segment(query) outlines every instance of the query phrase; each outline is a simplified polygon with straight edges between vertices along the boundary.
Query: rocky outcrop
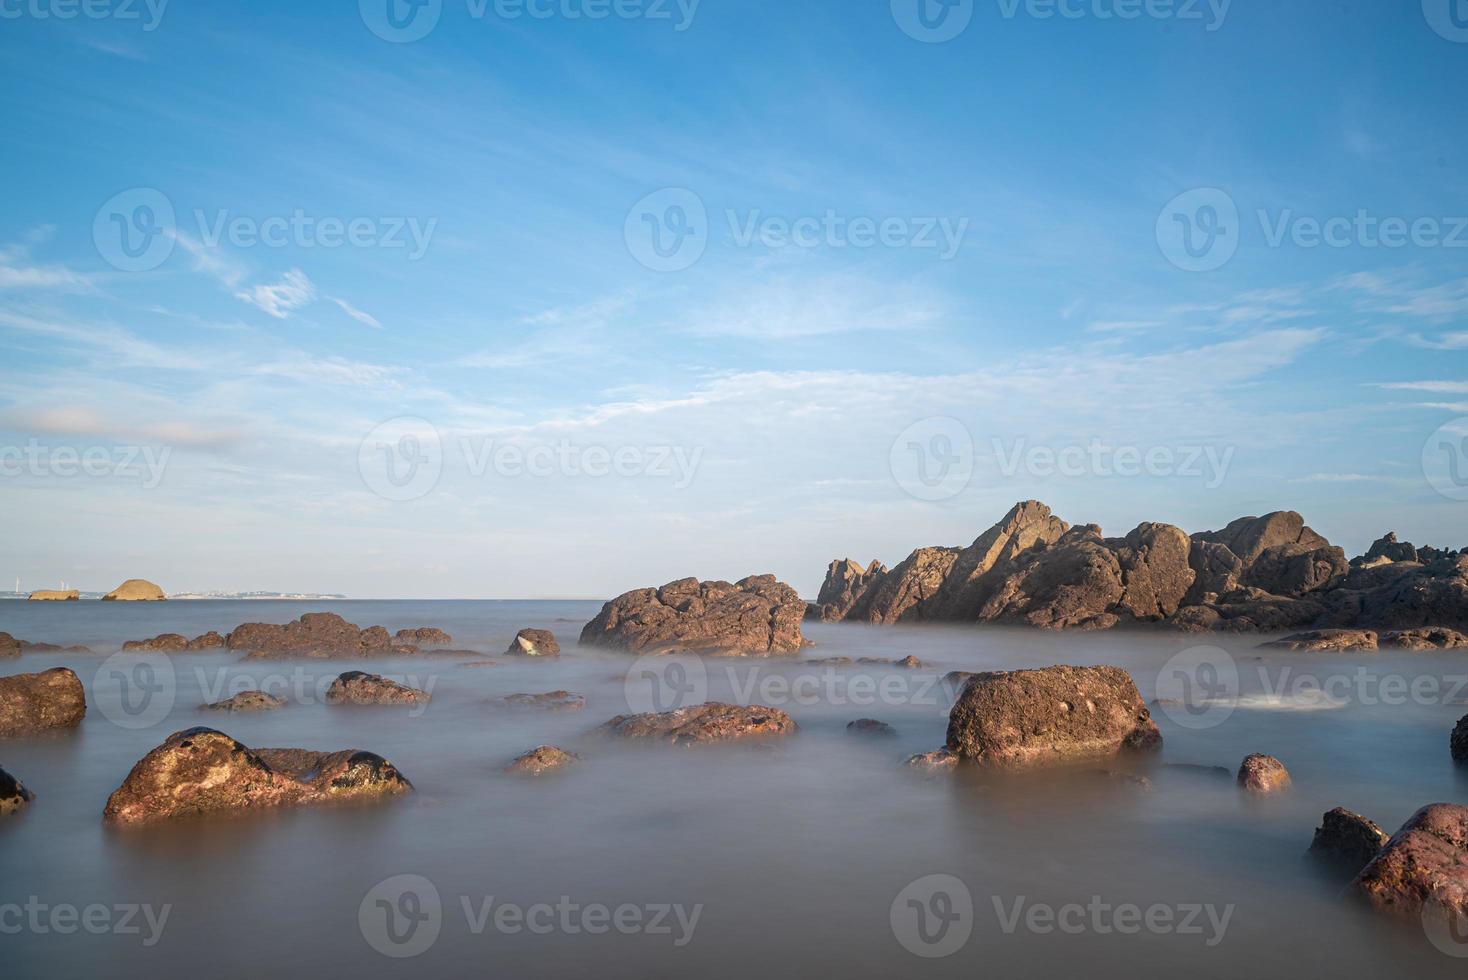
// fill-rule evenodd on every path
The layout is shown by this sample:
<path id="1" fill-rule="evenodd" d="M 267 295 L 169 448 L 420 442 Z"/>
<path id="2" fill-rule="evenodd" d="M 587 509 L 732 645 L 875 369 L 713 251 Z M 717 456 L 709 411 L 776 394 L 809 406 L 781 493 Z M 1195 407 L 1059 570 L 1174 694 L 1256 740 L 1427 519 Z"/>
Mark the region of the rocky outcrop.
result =
<path id="1" fill-rule="evenodd" d="M 960 757 L 946 746 L 931 752 L 917 754 L 909 758 L 906 763 L 908 767 L 925 772 L 936 772 L 954 768 L 958 765 Z"/>
<path id="2" fill-rule="evenodd" d="M 579 639 L 582 644 L 615 647 L 638 653 L 713 653 L 763 656 L 798 652 L 804 643 L 800 628 L 806 606 L 793 589 L 769 575 L 748 577 L 733 585 L 723 581 L 701 582 L 691 578 L 670 583 L 659 589 L 639 589 L 606 603 L 598 616 L 585 626 Z"/>
<path id="3" fill-rule="evenodd" d="M 187 645 L 187 651 L 197 651 L 226 648 L 228 644 L 228 638 L 215 631 L 209 631 L 189 641 Z"/>
<path id="4" fill-rule="evenodd" d="M 0 632 L 0 659 L 19 657 L 22 652 L 22 642 L 18 640 L 9 633 Z"/>
<path id="5" fill-rule="evenodd" d="M 1316 829 L 1309 853 L 1316 858 L 1350 872 L 1353 877 L 1378 855 L 1390 837 L 1374 822 L 1345 808 L 1338 807 L 1322 815 L 1322 826 Z"/>
<path id="6" fill-rule="evenodd" d="M 139 761 L 107 802 L 103 819 L 113 824 L 140 824 L 175 818 L 276 807 L 379 799 L 412 791 L 412 785 L 390 762 L 373 753 L 355 750 L 326 753 L 300 749 L 271 749 L 253 750 L 219 731 L 201 727 L 175 733 Z"/>
<path id="7" fill-rule="evenodd" d="M 1265 795 L 1286 790 L 1291 784 L 1291 778 L 1285 766 L 1277 759 L 1271 756 L 1257 753 L 1248 756 L 1243 760 L 1237 776 L 1238 785 L 1249 793 Z"/>
<path id="8" fill-rule="evenodd" d="M 561 649 L 553 633 L 548 630 L 527 628 L 519 631 L 505 652 L 507 655 L 541 657 L 552 657 L 559 656 Z"/>
<path id="9" fill-rule="evenodd" d="M 495 704 L 502 707 L 564 712 L 583 710 L 586 705 L 586 699 L 583 695 L 563 690 L 533 694 L 525 693 L 513 694 L 497 700 Z"/>
<path id="10" fill-rule="evenodd" d="M 244 691 L 224 700 L 202 706 L 202 710 L 233 712 L 254 712 L 278 709 L 287 706 L 288 702 L 281 698 L 259 691 Z"/>
<path id="11" fill-rule="evenodd" d="M 1429 902 L 1460 916 L 1468 914 L 1468 807 L 1439 802 L 1422 808 L 1405 823 L 1353 882 L 1352 889 L 1378 910 L 1392 915 L 1418 919 Z"/>
<path id="12" fill-rule="evenodd" d="M 29 601 L 79 601 L 79 590 L 40 590 L 32 593 L 28 596 Z"/>
<path id="13" fill-rule="evenodd" d="M 77 675 L 68 668 L 55 668 L 39 673 L 23 674 L 0 678 L 0 738 L 27 737 L 55 729 L 74 728 L 80 724 L 86 712 L 85 691 Z"/>
<path id="14" fill-rule="evenodd" d="M 816 601 L 807 608 L 806 618 L 829 622 L 843 619 L 871 586 L 887 573 L 887 568 L 876 560 L 865 566 L 849 559 L 831 561 Z"/>
<path id="15" fill-rule="evenodd" d="M 505 771 L 510 773 L 536 775 L 546 772 L 561 769 L 580 761 L 580 756 L 554 746 L 542 745 L 518 757 L 507 766 Z"/>
<path id="16" fill-rule="evenodd" d="M 419 652 L 418 646 L 397 643 L 384 627 L 378 626 L 361 629 L 334 613 L 309 613 L 288 624 L 247 623 L 236 628 L 225 639 L 229 649 L 242 652 L 255 659 L 281 659 L 294 658 L 339 659 L 413 654 Z M 400 631 L 399 636 L 407 633 L 448 639 L 448 635 L 437 629 L 426 628 L 413 631 Z"/>
<path id="17" fill-rule="evenodd" d="M 431 694 L 380 676 L 359 671 L 350 671 L 342 674 L 332 683 L 325 696 L 326 703 L 333 705 L 382 705 L 427 703 L 431 698 Z"/>
<path id="18" fill-rule="evenodd" d="M 1464 716 L 1457 722 L 1450 736 L 1450 749 L 1453 760 L 1458 763 L 1468 763 L 1468 716 Z"/>
<path id="19" fill-rule="evenodd" d="M 1380 646 L 1394 648 L 1414 651 L 1424 651 L 1468 648 L 1468 635 L 1456 630 L 1441 628 L 1425 628 L 1412 630 L 1390 631 L 1380 635 Z"/>
<path id="20" fill-rule="evenodd" d="M 172 633 L 165 633 L 146 640 L 124 642 L 122 649 L 126 652 L 141 651 L 160 652 L 180 652 L 188 649 L 189 643 L 188 639 L 180 634 Z"/>
<path id="21" fill-rule="evenodd" d="M 167 596 L 160 587 L 148 581 L 140 579 L 129 579 L 122 583 L 118 588 L 103 596 L 103 601 L 159 601 L 166 600 Z"/>
<path id="22" fill-rule="evenodd" d="M 669 742 L 679 746 L 753 738 L 786 736 L 798 730 L 795 722 L 783 711 L 758 705 L 746 706 L 710 702 L 667 712 L 617 716 L 600 727 L 600 733 L 622 738 L 647 739 Z"/>
<path id="23" fill-rule="evenodd" d="M 1277 640 L 1264 643 L 1262 647 L 1288 650 L 1298 652 L 1371 652 L 1379 649 L 1379 636 L 1374 630 L 1332 629 L 1310 631 L 1296 634 Z"/>
<path id="24" fill-rule="evenodd" d="M 34 799 L 34 795 L 17 779 L 4 769 L 0 767 L 0 818 L 20 811 Z"/>
<path id="25" fill-rule="evenodd" d="M 1057 666 L 1035 670 L 981 673 L 970 677 L 951 712 L 946 745 L 949 750 L 966 761 L 991 768 L 1016 769 L 1111 757 L 1124 752 L 1159 748 L 1163 739 L 1130 675 L 1118 668 Z"/>
<path id="26" fill-rule="evenodd" d="M 966 548 L 921 547 L 891 571 L 860 575 L 860 567 L 846 560 L 831 564 L 817 609 L 821 618 L 876 623 L 936 621 L 1009 623 L 1052 628 L 1102 629 L 1129 624 L 1162 623 L 1184 631 L 1281 632 L 1326 628 L 1410 631 L 1468 629 L 1468 554 L 1417 548 L 1389 536 L 1373 546 L 1371 559 L 1347 562 L 1344 552 L 1305 524 L 1300 514 L 1288 510 L 1235 520 L 1220 530 L 1189 535 L 1168 524 L 1144 523 L 1122 538 L 1106 538 L 1096 525 L 1071 526 L 1036 501 L 1022 502 Z M 1405 642 L 1431 643 L 1420 636 Z"/>
<path id="27" fill-rule="evenodd" d="M 849 722 L 846 727 L 849 733 L 861 735 L 873 735 L 890 736 L 896 734 L 896 730 L 889 724 L 875 719 L 864 718 Z"/>
<path id="28" fill-rule="evenodd" d="M 431 627 L 421 627 L 414 629 L 404 629 L 397 632 L 392 640 L 395 645 L 427 650 L 432 649 L 447 649 L 453 645 L 453 637 L 442 629 Z"/>

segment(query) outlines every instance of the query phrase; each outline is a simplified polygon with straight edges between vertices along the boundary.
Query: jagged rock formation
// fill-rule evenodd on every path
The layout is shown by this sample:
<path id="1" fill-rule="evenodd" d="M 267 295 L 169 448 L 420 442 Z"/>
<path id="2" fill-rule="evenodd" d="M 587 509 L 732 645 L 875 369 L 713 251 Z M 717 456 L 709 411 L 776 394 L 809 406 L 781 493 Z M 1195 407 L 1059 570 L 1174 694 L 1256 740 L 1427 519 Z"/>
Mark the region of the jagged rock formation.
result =
<path id="1" fill-rule="evenodd" d="M 1395 630 L 1394 645 L 1417 649 L 1450 647 L 1453 627 L 1468 629 L 1468 554 L 1414 547 L 1387 534 L 1366 557 L 1348 563 L 1344 552 L 1306 525 L 1300 514 L 1286 511 L 1237 519 L 1220 530 L 1188 534 L 1171 525 L 1145 522 L 1122 538 L 1107 538 L 1096 525 L 1070 526 L 1042 503 L 1026 500 L 967 547 L 921 547 L 889 571 L 874 563 L 866 569 L 848 560 L 833 562 L 810 616 L 828 621 L 840 619 L 877 624 L 928 621 L 1007 623 L 1052 628 L 1104 629 L 1136 623 L 1164 623 L 1186 631 L 1276 632 L 1311 628 L 1385 628 Z"/>
<path id="2" fill-rule="evenodd" d="M 800 626 L 807 607 L 792 588 L 769 575 L 751 576 L 733 584 L 721 581 L 700 582 L 692 578 L 675 581 L 657 589 L 647 588 L 629 592 L 605 604 L 598 616 L 582 628 L 580 644 L 615 647 L 638 653 L 667 654 L 684 652 L 753 655 L 757 656 L 796 653 L 804 644 Z"/>

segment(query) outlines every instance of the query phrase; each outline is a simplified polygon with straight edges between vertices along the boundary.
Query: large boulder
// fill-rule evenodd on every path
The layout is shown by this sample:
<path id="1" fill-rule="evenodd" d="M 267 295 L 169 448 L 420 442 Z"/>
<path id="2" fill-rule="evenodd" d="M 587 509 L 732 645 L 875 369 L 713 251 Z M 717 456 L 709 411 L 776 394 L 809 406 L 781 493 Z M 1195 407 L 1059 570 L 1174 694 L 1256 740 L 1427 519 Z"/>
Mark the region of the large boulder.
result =
<path id="1" fill-rule="evenodd" d="M 261 691 L 244 691 L 223 700 L 205 705 L 201 710 L 232 712 L 254 712 L 279 709 L 287 706 L 288 702 L 281 698 Z"/>
<path id="2" fill-rule="evenodd" d="M 424 649 L 445 649 L 451 647 L 453 643 L 453 637 L 442 629 L 433 627 L 419 627 L 421 628 L 399 630 L 394 636 L 393 641 L 395 645 Z"/>
<path id="3" fill-rule="evenodd" d="M 1097 525 L 1072 527 L 1054 546 L 1031 555 L 997 585 L 977 614 L 979 620 L 1028 625 L 1049 629 L 1079 628 L 1104 629 L 1115 625 L 1120 619 L 1112 610 L 1125 593 L 1119 556 L 1105 544 Z"/>
<path id="4" fill-rule="evenodd" d="M 667 712 L 616 716 L 598 730 L 604 734 L 624 738 L 660 740 L 682 746 L 710 742 L 789 735 L 797 730 L 795 722 L 783 711 L 758 705 L 746 706 L 711 702 Z"/>
<path id="5" fill-rule="evenodd" d="M 1322 815 L 1322 824 L 1316 831 L 1309 852 L 1313 857 L 1348 870 L 1353 878 L 1378 855 L 1390 838 L 1375 822 L 1344 808 L 1338 807 Z"/>
<path id="6" fill-rule="evenodd" d="M 128 579 L 112 592 L 103 596 L 103 601 L 159 601 L 166 600 L 167 596 L 159 586 L 143 579 Z"/>
<path id="7" fill-rule="evenodd" d="M 68 668 L 55 668 L 39 673 L 23 674 L 0 678 L 0 737 L 25 737 L 60 728 L 73 728 L 79 725 L 86 712 L 85 690 L 77 675 Z"/>
<path id="8" fill-rule="evenodd" d="M 34 795 L 17 779 L 5 770 L 0 767 L 0 816 L 4 816 L 18 812 L 34 799 Z"/>
<path id="9" fill-rule="evenodd" d="M 850 559 L 831 561 L 816 600 L 807 610 L 806 618 L 829 622 L 842 620 L 870 588 L 887 573 L 886 567 L 876 560 L 866 567 Z"/>
<path id="10" fill-rule="evenodd" d="M 1011 563 L 1027 552 L 1042 549 L 1058 541 L 1071 528 L 1066 522 L 1053 515 L 1049 507 L 1036 500 L 1019 502 L 997 523 L 957 554 L 942 585 L 942 596 L 935 601 L 934 618 L 963 620 L 972 618 L 974 612 L 982 607 L 993 591 L 995 583 L 990 573 L 998 567 Z"/>
<path id="11" fill-rule="evenodd" d="M 1428 903 L 1460 916 L 1468 914 L 1468 807 L 1456 804 L 1438 803 L 1423 807 L 1405 823 L 1353 882 L 1352 888 L 1378 910 L 1393 915 L 1418 919 Z"/>
<path id="12" fill-rule="evenodd" d="M 175 733 L 139 761 L 106 803 L 103 819 L 112 824 L 138 824 L 181 817 L 273 807 L 375 799 L 411 792 L 413 786 L 391 763 L 374 753 L 352 750 L 327 753 L 298 749 L 253 750 L 219 731 L 201 727 Z"/>
<path id="13" fill-rule="evenodd" d="M 1086 667 L 1057 666 L 1034 670 L 980 673 L 970 677 L 950 714 L 946 747 L 960 758 L 989 768 L 1016 769 L 1106 758 L 1130 751 L 1156 749 L 1163 739 L 1131 677 L 1124 670 L 1108 666 Z"/>
<path id="14" fill-rule="evenodd" d="M 1395 532 L 1389 532 L 1374 542 L 1362 559 L 1362 563 L 1370 563 L 1383 558 L 1390 562 L 1417 562 L 1419 557 L 1417 550 L 1411 543 L 1399 542 Z"/>
<path id="15" fill-rule="evenodd" d="M 1266 795 L 1282 791 L 1290 787 L 1292 780 L 1285 766 L 1277 758 L 1264 754 L 1256 753 L 1245 757 L 1237 774 L 1237 783 L 1247 792 L 1260 795 Z"/>
<path id="16" fill-rule="evenodd" d="M 1180 528 L 1168 524 L 1143 523 L 1118 542 L 1106 542 L 1116 552 L 1122 575 L 1123 593 L 1114 611 L 1133 621 L 1161 621 L 1176 613 L 1195 581 L 1196 573 L 1190 564 L 1191 540 Z"/>
<path id="17" fill-rule="evenodd" d="M 429 693 L 397 682 L 381 676 L 359 671 L 351 671 L 340 674 L 329 688 L 325 696 L 326 704 L 374 705 L 417 704 L 428 702 L 432 697 Z"/>
<path id="18" fill-rule="evenodd" d="M 29 601 L 79 601 L 79 590 L 40 590 L 29 594 Z"/>
<path id="19" fill-rule="evenodd" d="M 1424 651 L 1468 648 L 1468 634 L 1456 630 L 1444 628 L 1421 628 L 1421 629 L 1390 631 L 1380 635 L 1380 646 L 1413 651 Z"/>
<path id="20" fill-rule="evenodd" d="M 180 652 L 189 649 L 189 640 L 182 635 L 174 633 L 165 633 L 146 640 L 124 642 L 122 649 L 126 652 L 139 651 L 168 652 Z"/>
<path id="21" fill-rule="evenodd" d="M 582 629 L 581 644 L 615 647 L 634 652 L 664 654 L 694 652 L 764 656 L 799 652 L 804 643 L 800 628 L 805 607 L 795 590 L 769 575 L 748 577 L 734 584 L 720 581 L 700 582 L 691 578 L 672 582 L 659 589 L 648 588 L 627 593 L 605 604 L 599 615 Z"/>
<path id="22" fill-rule="evenodd" d="M 527 628 L 519 631 L 505 652 L 506 655 L 538 657 L 554 657 L 559 656 L 561 649 L 552 631 L 541 629 Z"/>

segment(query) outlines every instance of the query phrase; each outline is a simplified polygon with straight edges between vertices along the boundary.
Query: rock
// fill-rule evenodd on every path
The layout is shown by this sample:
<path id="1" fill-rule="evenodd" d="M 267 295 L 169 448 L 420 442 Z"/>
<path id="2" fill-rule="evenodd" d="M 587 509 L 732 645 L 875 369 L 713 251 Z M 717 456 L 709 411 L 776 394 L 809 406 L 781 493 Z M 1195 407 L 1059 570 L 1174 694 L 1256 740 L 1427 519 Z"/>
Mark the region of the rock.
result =
<path id="1" fill-rule="evenodd" d="M 816 659 L 809 659 L 803 662 L 808 665 L 833 667 L 840 666 L 849 666 L 854 663 L 853 658 L 846 656 L 836 656 Z"/>
<path id="2" fill-rule="evenodd" d="M 1468 716 L 1464 716 L 1457 723 L 1450 737 L 1450 747 L 1453 760 L 1459 763 L 1468 763 Z"/>
<path id="3" fill-rule="evenodd" d="M 768 575 L 748 577 L 735 584 L 684 579 L 656 589 L 644 589 L 624 594 L 608 603 L 581 632 L 581 644 L 616 647 L 634 652 L 664 654 L 690 652 L 754 655 L 788 654 L 799 651 L 804 644 L 800 629 L 805 607 L 795 590 Z"/>
<path id="4" fill-rule="evenodd" d="M 1291 784 L 1291 779 L 1287 770 L 1279 760 L 1271 756 L 1256 753 L 1248 756 L 1243 760 L 1237 776 L 1237 783 L 1248 792 L 1258 794 L 1269 794 L 1287 789 Z"/>
<path id="5" fill-rule="evenodd" d="M 875 583 L 888 573 L 886 567 L 875 560 L 868 566 L 863 566 L 849 559 L 831 561 L 816 601 L 807 609 L 806 618 L 824 621 L 838 621 L 846 616 L 852 608 Z"/>
<path id="6" fill-rule="evenodd" d="M 1117 554 L 1107 546 L 1097 526 L 1072 527 L 1054 546 L 1026 557 L 1007 573 L 978 612 L 978 620 L 1050 628 L 1106 629 L 1116 625 L 1120 616 L 1110 611 L 1124 596 L 1121 566 Z"/>
<path id="7" fill-rule="evenodd" d="M 1381 646 L 1417 651 L 1456 649 L 1468 648 L 1468 635 L 1456 630 L 1441 628 L 1423 628 L 1411 630 L 1391 631 L 1381 634 L 1380 639 Z"/>
<path id="8" fill-rule="evenodd" d="M 1127 535 L 1121 542 L 1107 542 L 1117 556 L 1122 576 L 1123 592 L 1112 613 L 1137 621 L 1161 621 L 1177 612 L 1196 578 L 1196 573 L 1190 564 L 1191 539 L 1181 529 L 1167 524 L 1144 523 Z"/>
<path id="9" fill-rule="evenodd" d="M 754 737 L 783 736 L 797 731 L 796 723 L 783 711 L 759 705 L 740 706 L 714 702 L 666 712 L 616 716 L 598 730 L 605 734 L 625 738 L 653 739 L 670 742 L 681 746 Z"/>
<path id="10" fill-rule="evenodd" d="M 0 659 L 19 657 L 22 652 L 22 643 L 10 634 L 4 632 L 0 632 Z"/>
<path id="11" fill-rule="evenodd" d="M 1195 536 L 1192 540 L 1189 556 L 1189 564 L 1195 574 L 1194 582 L 1184 600 L 1188 605 L 1202 604 L 1208 596 L 1217 596 L 1238 590 L 1244 570 L 1244 563 L 1225 544 L 1200 539 Z"/>
<path id="12" fill-rule="evenodd" d="M 1083 774 L 1094 782 L 1103 785 L 1118 788 L 1144 792 L 1149 792 L 1154 788 L 1150 779 L 1144 775 L 1127 771 L 1106 769 L 1108 770 L 1088 770 Z"/>
<path id="13" fill-rule="evenodd" d="M 495 702 L 505 707 L 534 709 L 552 711 L 578 711 L 586 708 L 586 699 L 583 695 L 563 690 L 536 694 L 521 693 L 509 695 Z"/>
<path id="14" fill-rule="evenodd" d="M 1459 916 L 1468 915 L 1468 807 L 1444 802 L 1423 807 L 1397 831 L 1377 856 L 1358 875 L 1351 887 L 1378 911 L 1415 920 L 1420 918 L 1427 903 L 1442 907 Z"/>
<path id="15" fill-rule="evenodd" d="M 910 655 L 895 662 L 895 666 L 907 669 L 922 669 L 925 665 L 914 655 Z"/>
<path id="16" fill-rule="evenodd" d="M 1037 501 L 1018 502 L 1003 518 L 955 556 L 940 586 L 942 595 L 935 598 L 932 618 L 961 620 L 973 618 L 975 611 L 983 607 L 995 590 L 998 577 L 990 574 L 994 570 L 1013 563 L 1026 553 L 1043 550 L 1061 539 L 1071 528 L 1066 522 L 1054 516 L 1049 507 Z"/>
<path id="17" fill-rule="evenodd" d="M 116 824 L 137 824 L 181 817 L 259 808 L 376 799 L 411 792 L 412 785 L 390 762 L 373 753 L 354 750 L 327 753 L 298 749 L 253 750 L 217 730 L 201 727 L 175 733 L 139 761 L 106 803 L 104 821 Z"/>
<path id="18" fill-rule="evenodd" d="M 1236 776 L 1235 772 L 1225 767 L 1192 763 L 1164 763 L 1166 768 L 1193 775 L 1234 780 Z"/>
<path id="19" fill-rule="evenodd" d="M 505 772 L 536 775 L 568 766 L 580 761 L 580 756 L 553 746 L 542 745 L 516 758 L 506 767 Z"/>
<path id="20" fill-rule="evenodd" d="M 560 654 L 560 647 L 553 633 L 549 630 L 537 629 L 521 629 L 506 650 L 506 655 L 519 655 L 535 657 L 554 657 Z"/>
<path id="21" fill-rule="evenodd" d="M 0 816 L 5 816 L 18 812 L 34 799 L 34 795 L 17 779 L 4 769 L 0 767 Z"/>
<path id="22" fill-rule="evenodd" d="M 1329 629 L 1310 631 L 1289 636 L 1282 639 L 1263 643 L 1261 647 L 1282 649 L 1300 652 L 1326 652 L 1376 651 L 1378 647 L 1378 633 L 1368 630 Z"/>
<path id="23" fill-rule="evenodd" d="M 103 601 L 159 601 L 166 600 L 167 596 L 157 585 L 142 579 L 130 579 L 122 583 L 118 588 L 103 596 Z"/>
<path id="24" fill-rule="evenodd" d="M 79 601 L 79 590 L 40 590 L 29 594 L 29 601 Z"/>
<path id="25" fill-rule="evenodd" d="M 41 642 L 19 641 L 21 651 L 27 653 L 55 653 L 59 652 L 72 653 L 92 653 L 88 647 L 81 645 L 62 646 L 62 645 Z"/>
<path id="26" fill-rule="evenodd" d="M 920 548 L 886 574 L 878 577 L 863 593 L 845 617 L 855 621 L 883 624 L 928 619 L 935 611 L 929 607 L 937 597 L 960 554 L 958 548 Z"/>
<path id="27" fill-rule="evenodd" d="M 178 652 L 188 650 L 189 642 L 184 636 L 174 633 L 166 633 L 147 640 L 125 642 L 122 648 L 124 652 L 133 651 Z"/>
<path id="28" fill-rule="evenodd" d="M 1374 542 L 1364 557 L 1364 562 L 1370 562 L 1383 558 L 1390 562 L 1418 562 L 1418 551 L 1409 543 L 1399 542 L 1395 533 L 1389 531 L 1386 535 Z"/>
<path id="29" fill-rule="evenodd" d="M 907 767 L 929 772 L 945 770 L 956 767 L 959 761 L 959 756 L 946 747 L 931 752 L 917 754 L 909 758 L 906 763 Z"/>
<path id="30" fill-rule="evenodd" d="M 891 736 L 896 734 L 896 730 L 890 725 L 879 720 L 863 718 L 850 722 L 846 727 L 847 731 L 854 734 Z"/>
<path id="31" fill-rule="evenodd" d="M 1313 856 L 1348 869 L 1353 877 L 1378 855 L 1389 839 L 1388 835 L 1374 822 L 1349 810 L 1338 807 L 1322 815 L 1322 825 L 1316 829 L 1309 853 Z"/>
<path id="32" fill-rule="evenodd" d="M 981 673 L 969 679 L 950 714 L 946 747 L 965 760 L 991 768 L 1016 769 L 1115 756 L 1124 751 L 1156 749 L 1163 739 L 1131 677 L 1120 668 L 1059 666 L 1033 670 Z"/>
<path id="33" fill-rule="evenodd" d="M 427 703 L 432 697 L 428 693 L 379 676 L 359 671 L 350 671 L 342 674 L 332 683 L 325 697 L 326 704 L 336 705 L 343 704 L 366 705 L 409 704 Z"/>
<path id="34" fill-rule="evenodd" d="M 400 630 L 395 634 L 393 641 L 396 645 L 421 649 L 445 649 L 451 647 L 454 639 L 442 629 L 430 627 L 421 627 L 416 629 L 406 629 Z"/>
<path id="35" fill-rule="evenodd" d="M 55 668 L 40 673 L 22 674 L 0 678 L 0 738 L 32 736 L 52 729 L 77 727 L 86 713 L 86 700 L 82 683 L 72 669 Z"/>
<path id="36" fill-rule="evenodd" d="M 245 691 L 221 701 L 205 705 L 201 710 L 236 712 L 252 712 L 278 709 L 287 706 L 288 702 L 278 697 L 259 691 Z"/>
<path id="37" fill-rule="evenodd" d="M 190 651 L 197 651 L 223 648 L 227 647 L 227 638 L 215 631 L 209 631 L 189 641 L 186 648 Z"/>
<path id="38" fill-rule="evenodd" d="M 252 659 L 278 659 L 293 658 L 336 659 L 416 654 L 419 647 L 394 642 L 394 637 L 379 625 L 361 629 L 334 613 L 309 613 L 286 625 L 251 623 L 240 625 L 226 637 L 228 649 L 245 652 Z M 447 634 L 432 627 L 419 630 L 398 632 L 399 638 L 406 634 L 448 638 Z"/>

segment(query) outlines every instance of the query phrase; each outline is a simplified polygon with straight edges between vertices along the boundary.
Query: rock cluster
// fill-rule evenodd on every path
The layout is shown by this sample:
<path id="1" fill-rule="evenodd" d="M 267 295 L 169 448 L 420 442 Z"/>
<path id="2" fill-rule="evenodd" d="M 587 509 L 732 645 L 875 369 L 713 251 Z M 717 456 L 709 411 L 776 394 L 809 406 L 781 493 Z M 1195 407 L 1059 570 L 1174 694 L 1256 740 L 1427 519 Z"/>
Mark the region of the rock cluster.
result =
<path id="1" fill-rule="evenodd" d="M 240 625 L 224 639 L 229 649 L 242 652 L 255 659 L 311 658 L 326 659 L 346 659 L 377 656 L 407 655 L 419 652 L 420 645 L 435 649 L 445 647 L 453 641 L 449 634 L 435 628 L 399 631 L 395 638 L 382 625 L 361 629 L 335 613 L 309 613 L 288 624 L 249 623 Z"/>
<path id="2" fill-rule="evenodd" d="M 4 816 L 18 812 L 34 799 L 34 795 L 17 779 L 4 769 L 0 767 L 0 816 Z"/>
<path id="3" fill-rule="evenodd" d="M 352 750 L 327 753 L 298 749 L 251 749 L 219 731 L 201 727 L 175 733 L 139 761 L 106 803 L 103 819 L 114 824 L 138 824 L 180 817 L 272 807 L 374 799 L 410 792 L 413 786 L 391 763 L 374 753 Z"/>
<path id="4" fill-rule="evenodd" d="M 361 705 L 419 704 L 428 702 L 432 697 L 429 693 L 397 682 L 381 676 L 359 671 L 351 671 L 340 674 L 329 688 L 325 696 L 326 703 L 333 705 L 349 704 Z"/>
<path id="5" fill-rule="evenodd" d="M 553 633 L 548 630 L 527 628 L 520 630 L 505 651 L 506 655 L 519 655 L 535 657 L 554 657 L 560 655 L 561 649 Z"/>
<path id="6" fill-rule="evenodd" d="M 600 730 L 603 734 L 626 738 L 653 739 L 684 745 L 758 737 L 783 736 L 797 731 L 796 723 L 783 711 L 758 705 L 746 706 L 710 702 L 667 712 L 617 716 L 602 726 Z"/>
<path id="7" fill-rule="evenodd" d="M 806 607 L 795 590 L 769 575 L 748 577 L 734 584 L 720 581 L 700 582 L 692 578 L 675 581 L 657 589 L 648 588 L 627 593 L 605 604 L 599 615 L 584 627 L 580 637 L 581 644 L 611 646 L 634 652 L 664 654 L 689 652 L 754 655 L 788 654 L 798 652 L 804 644 L 800 626 Z"/>
<path id="8" fill-rule="evenodd" d="M 1460 916 L 1468 914 L 1468 807 L 1439 802 L 1422 808 L 1405 823 L 1353 882 L 1352 888 L 1378 910 L 1390 914 L 1418 919 L 1428 903 Z"/>
<path id="9" fill-rule="evenodd" d="M 511 773 L 537 775 L 568 766 L 580 761 L 579 756 L 554 746 L 542 745 L 518 757 L 507 766 L 505 771 Z"/>
<path id="10" fill-rule="evenodd" d="M 927 621 L 998 622 L 1053 628 L 1104 629 L 1128 623 L 1163 623 L 1188 631 L 1271 632 L 1314 628 L 1394 630 L 1395 645 L 1456 643 L 1448 634 L 1457 626 L 1468 630 L 1468 554 L 1417 548 L 1384 538 L 1373 547 L 1374 558 L 1348 562 L 1344 552 L 1307 526 L 1299 514 L 1287 511 L 1238 519 L 1220 530 L 1188 534 L 1168 524 L 1144 523 L 1123 537 L 1107 538 L 1096 525 L 1070 526 L 1037 501 L 1022 502 L 967 547 L 921 547 L 889 571 L 841 560 L 832 564 L 812 614 L 822 619 L 882 623 Z"/>
<path id="11" fill-rule="evenodd" d="M 160 587 L 153 583 L 142 579 L 129 579 L 122 583 L 118 588 L 103 596 L 103 601 L 159 601 L 166 600 L 167 596 Z"/>
<path id="12" fill-rule="evenodd" d="M 40 673 L 22 674 L 0 678 L 0 738 L 22 737 L 34 735 L 53 729 L 77 727 L 86 713 L 85 693 L 81 681 L 71 669 L 55 668 Z"/>

